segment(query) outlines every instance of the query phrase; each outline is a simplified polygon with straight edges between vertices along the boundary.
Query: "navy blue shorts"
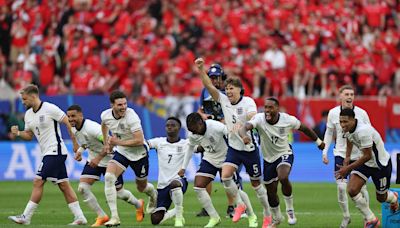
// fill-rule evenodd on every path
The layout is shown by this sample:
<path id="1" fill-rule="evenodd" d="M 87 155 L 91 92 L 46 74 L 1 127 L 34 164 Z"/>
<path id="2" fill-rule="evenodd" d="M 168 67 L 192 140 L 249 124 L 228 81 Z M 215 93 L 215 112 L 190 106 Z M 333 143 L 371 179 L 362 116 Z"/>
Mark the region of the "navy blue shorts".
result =
<path id="1" fill-rule="evenodd" d="M 260 155 L 257 146 L 254 151 L 250 152 L 246 151 L 239 151 L 229 146 L 228 148 L 227 155 L 224 165 L 229 165 L 233 166 L 237 169 L 239 168 L 242 163 L 246 169 L 246 171 L 249 175 L 251 180 L 259 180 L 261 175 Z"/>
<path id="2" fill-rule="evenodd" d="M 372 168 L 365 165 L 365 164 L 355 169 L 351 172 L 351 174 L 355 174 L 367 181 L 369 177 L 371 177 L 374 183 L 376 190 L 377 194 L 383 194 L 387 192 L 387 191 L 390 187 L 391 173 L 392 175 L 392 168 L 391 159 L 390 159 L 387 166 L 380 168 Z"/>
<path id="3" fill-rule="evenodd" d="M 102 175 L 104 176 L 106 172 L 107 167 L 100 167 L 98 166 L 94 168 L 90 167 L 88 162 L 86 162 L 81 174 L 81 178 L 88 178 L 92 179 L 99 180 Z M 118 188 L 122 187 L 124 183 L 123 180 L 123 175 L 121 174 L 117 179 L 116 183 L 115 181 L 115 186 Z"/>
<path id="4" fill-rule="evenodd" d="M 149 168 L 149 163 L 148 154 L 147 156 L 136 161 L 131 161 L 124 156 L 119 153 L 115 151 L 114 154 L 113 158 L 111 161 L 118 165 L 121 168 L 125 171 L 129 166 L 132 168 L 136 176 L 137 181 L 138 180 L 142 180 L 147 179 Z"/>
<path id="5" fill-rule="evenodd" d="M 67 155 L 47 155 L 42 158 L 42 161 L 37 171 L 36 176 L 37 179 L 47 180 L 52 182 L 56 184 L 66 181 L 68 181 L 68 177 L 65 162 Z"/>
<path id="6" fill-rule="evenodd" d="M 264 175 L 264 179 L 265 184 L 269 184 L 273 182 L 278 180 L 278 177 L 277 168 L 282 165 L 286 165 L 290 167 L 292 167 L 294 159 L 294 155 L 292 154 L 285 154 L 287 155 L 283 155 L 276 160 L 274 162 L 270 163 L 264 160 L 263 163 L 264 172 L 263 170 Z"/>
<path id="7" fill-rule="evenodd" d="M 221 168 L 218 168 L 213 165 L 207 161 L 203 159 L 202 159 L 199 170 L 196 173 L 196 175 L 208 177 L 213 179 L 214 180 L 216 176 L 216 175 L 218 171 L 221 176 Z M 242 180 L 239 174 L 241 169 L 241 165 L 236 171 L 234 174 L 233 179 L 234 181 L 241 190 L 242 188 Z"/>
<path id="8" fill-rule="evenodd" d="M 152 212 L 154 213 L 158 211 L 167 211 L 171 205 L 172 204 L 171 193 L 170 194 L 171 189 L 170 186 L 168 186 L 162 189 L 157 189 L 158 194 L 157 199 L 157 206 L 155 210 Z M 181 182 L 182 186 L 182 192 L 185 193 L 187 189 L 188 185 L 186 178 L 178 178 L 180 179 L 176 179 Z"/>
<path id="9" fill-rule="evenodd" d="M 341 156 L 337 156 L 333 157 L 335 158 L 334 170 L 335 174 L 337 170 L 338 171 L 339 170 L 342 165 L 343 167 L 344 158 L 340 157 Z M 341 176 L 340 179 L 347 179 L 348 177 L 348 175 L 346 175 L 346 176 L 342 178 Z M 354 160 L 352 160 L 351 159 L 350 164 L 354 162 Z"/>

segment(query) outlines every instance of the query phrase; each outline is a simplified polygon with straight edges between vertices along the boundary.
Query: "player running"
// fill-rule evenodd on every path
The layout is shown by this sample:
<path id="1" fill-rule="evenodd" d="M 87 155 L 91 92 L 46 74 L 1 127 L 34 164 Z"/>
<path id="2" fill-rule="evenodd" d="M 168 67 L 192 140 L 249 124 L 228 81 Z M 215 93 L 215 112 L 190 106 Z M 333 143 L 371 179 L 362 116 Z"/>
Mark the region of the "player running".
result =
<path id="1" fill-rule="evenodd" d="M 334 171 L 337 171 L 339 166 L 343 165 L 343 161 L 345 157 L 346 149 L 346 141 L 344 137 L 342 128 L 340 127 L 339 118 L 340 111 L 345 108 L 350 108 L 354 110 L 357 120 L 366 124 L 370 124 L 370 120 L 366 111 L 354 105 L 354 90 L 352 86 L 348 85 L 343 85 L 339 90 L 339 99 L 341 103 L 340 105 L 330 110 L 327 119 L 327 128 L 324 137 L 324 141 L 326 145 L 325 149 L 323 151 L 322 159 L 324 164 L 328 164 L 329 162 L 327 155 L 328 150 L 332 140 L 335 140 L 335 146 L 333 150 L 333 153 L 335 157 L 334 167 Z M 347 189 L 347 177 L 336 179 L 337 187 L 337 194 L 338 202 L 343 214 L 343 218 L 341 223 L 340 228 L 347 228 L 351 221 L 348 204 L 348 199 L 346 189 Z M 351 162 L 353 162 L 361 156 L 361 152 L 354 146 L 351 155 Z M 369 205 L 369 194 L 366 185 L 364 185 L 361 190 L 362 194 Z"/>
<path id="2" fill-rule="evenodd" d="M 245 145 L 237 131 L 258 112 L 254 100 L 249 97 L 245 96 L 242 84 L 239 78 L 228 78 L 225 82 L 225 87 L 226 95 L 221 92 L 214 86 L 204 70 L 204 61 L 201 57 L 194 61 L 200 72 L 201 79 L 204 85 L 213 98 L 221 104 L 227 128 L 229 132 L 228 137 L 228 150 L 226 160 L 222 168 L 222 180 L 226 191 L 235 199 L 236 203 L 235 213 L 232 219 L 233 222 L 238 222 L 242 214 L 246 210 L 246 206 L 238 195 L 238 189 L 233 180 L 233 176 L 238 167 L 242 164 L 245 166 L 246 170 L 250 177 L 252 187 L 256 192 L 258 198 L 263 207 L 264 211 L 263 227 L 268 227 L 271 223 L 271 214 L 268 202 L 266 191 L 264 187 L 260 182 L 261 171 L 260 162 L 260 157 L 258 149 L 253 142 Z"/>
<path id="3" fill-rule="evenodd" d="M 340 111 L 340 125 L 344 132 L 344 136 L 347 140 L 346 155 L 343 166 L 339 166 L 340 169 L 335 172 L 336 179 L 345 178 L 351 171 L 350 179 L 347 187 L 347 191 L 361 213 L 366 222 L 364 227 L 367 228 L 379 227 L 380 221 L 370 209 L 364 195 L 359 192 L 371 176 L 376 189 L 376 200 L 381 203 L 386 202 L 390 203 L 390 207 L 393 212 L 397 211 L 399 206 L 398 199 L 398 193 L 389 190 L 392 170 L 390 155 L 384 148 L 384 143 L 380 135 L 371 125 L 362 123 L 355 118 L 355 110 L 346 108 Z M 350 163 L 353 145 L 361 151 L 362 156 L 352 163 Z"/>
<path id="4" fill-rule="evenodd" d="M 200 165 L 200 167 L 196 174 L 194 182 L 194 189 L 197 195 L 199 201 L 210 217 L 208 224 L 204 227 L 216 227 L 221 221 L 220 217 L 214 207 L 210 197 L 206 190 L 206 186 L 213 181 L 218 171 L 221 176 L 221 169 L 224 162 L 225 161 L 228 148 L 225 141 L 228 134 L 228 131 L 225 125 L 217 121 L 211 120 L 206 120 L 204 121 L 199 113 L 192 113 L 187 118 L 187 124 L 188 130 L 192 133 L 189 137 L 189 147 L 185 157 L 185 161 L 180 172 L 182 176 L 186 169 L 194 150 L 203 151 L 203 155 Z M 249 227 L 258 227 L 257 216 L 254 214 L 252 206 L 246 193 L 239 188 L 239 195 L 245 204 L 246 205 L 249 222 Z"/>
<path id="5" fill-rule="evenodd" d="M 59 124 L 60 122 L 66 125 L 68 132 L 73 143 L 73 149 L 76 153 L 79 147 L 74 135 L 71 131 L 71 126 L 66 115 L 60 108 L 53 104 L 46 102 L 42 102 L 39 97 L 39 88 L 35 85 L 29 85 L 21 91 L 22 102 L 27 109 L 25 116 L 25 130 L 19 131 L 18 126 L 11 126 L 11 132 L 14 136 L 18 136 L 24 140 L 31 141 L 34 135 L 38 141 L 42 155 L 42 161 L 39 166 L 33 183 L 33 187 L 30 199 L 24 211 L 21 215 L 13 216 L 9 216 L 8 218 L 18 224 L 29 225 L 32 217 L 42 197 L 44 185 L 48 179 L 58 185 L 66 200 L 70 209 L 74 215 L 74 221 L 68 225 L 85 225 L 87 221 L 79 205 L 78 199 L 69 182 L 65 164 L 68 152 L 62 138 Z M 75 156 L 78 160 L 80 156 L 79 152 Z"/>
<path id="6" fill-rule="evenodd" d="M 84 201 L 97 215 L 96 221 L 91 227 L 98 227 L 103 225 L 110 219 L 100 206 L 91 190 L 92 185 L 97 181 L 100 180 L 101 175 L 105 175 L 108 162 L 112 159 L 112 155 L 107 153 L 106 151 L 102 151 L 103 147 L 103 137 L 101 129 L 101 125 L 91 120 L 84 118 L 81 107 L 78 105 L 73 105 L 68 108 L 67 112 L 68 118 L 72 128 L 71 130 L 76 137 L 81 146 L 81 150 L 88 149 L 89 153 L 88 159 L 83 169 L 78 187 L 78 191 L 83 197 Z M 123 178 L 121 174 L 115 183 L 115 186 L 117 190 L 117 197 L 133 205 L 137 205 L 140 209 L 140 202 L 135 198 L 131 192 L 123 188 Z M 137 210 L 139 219 L 142 216 L 140 210 Z"/>
<path id="7" fill-rule="evenodd" d="M 293 129 L 301 131 L 317 144 L 318 148 L 322 150 L 325 145 L 321 139 L 319 139 L 315 132 L 303 124 L 295 117 L 279 111 L 279 101 L 274 98 L 267 98 L 265 102 L 265 108 L 264 113 L 258 113 L 242 127 L 239 133 L 245 144 L 251 143 L 251 137 L 246 133 L 254 128 L 259 132 L 264 162 L 264 181 L 267 191 L 269 204 L 271 207 L 273 224 L 278 226 L 284 218 L 281 213 L 278 194 L 277 196 L 278 181 L 281 183 L 283 196 L 286 206 L 286 211 L 288 218 L 288 223 L 292 225 L 296 224 L 297 220 L 295 216 L 293 203 L 292 186 L 289 180 L 289 176 L 293 163 L 294 157 L 292 148 L 288 141 L 288 134 Z"/>
<path id="8" fill-rule="evenodd" d="M 115 226 L 120 224 L 116 200 L 117 194 L 115 183 L 120 175 L 130 166 L 133 170 L 136 176 L 136 184 L 139 192 L 143 192 L 149 196 L 149 203 L 147 207 L 148 212 L 153 210 L 157 201 L 157 192 L 152 184 L 147 182 L 149 164 L 147 146 L 145 143 L 140 119 L 134 110 L 127 107 L 127 102 L 126 95 L 119 91 L 113 91 L 110 95 L 111 108 L 102 112 L 101 117 L 102 122 L 101 124 L 103 137 L 105 142 L 104 147 L 104 151 L 113 151 L 114 155 L 108 164 L 105 176 L 105 193 L 111 212 L 111 217 L 109 221 L 104 224 L 107 226 Z M 143 200 L 133 200 L 137 209 L 137 221 L 142 221 L 144 216 L 144 204 Z M 112 136 L 110 138 L 108 132 L 111 131 Z"/>

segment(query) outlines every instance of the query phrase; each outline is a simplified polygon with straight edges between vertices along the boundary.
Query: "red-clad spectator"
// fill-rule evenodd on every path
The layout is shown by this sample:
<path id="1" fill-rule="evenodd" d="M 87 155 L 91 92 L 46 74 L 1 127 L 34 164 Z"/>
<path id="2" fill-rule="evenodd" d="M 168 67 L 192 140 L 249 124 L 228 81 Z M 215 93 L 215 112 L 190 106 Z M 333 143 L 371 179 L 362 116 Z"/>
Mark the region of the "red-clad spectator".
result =
<path id="1" fill-rule="evenodd" d="M 24 22 L 22 18 L 18 17 L 17 17 L 13 23 L 11 29 L 11 39 L 12 37 L 11 47 L 10 60 L 11 62 L 15 62 L 19 54 L 21 54 L 25 53 L 25 48 L 27 47 L 29 34 L 29 29 L 25 23 Z"/>
<path id="2" fill-rule="evenodd" d="M 17 91 L 32 83 L 33 77 L 32 73 L 31 72 L 24 69 L 25 56 L 22 54 L 20 54 L 17 59 L 16 66 L 16 68 L 12 76 L 13 83 L 14 85 L 14 89 Z"/>
<path id="3" fill-rule="evenodd" d="M 374 96 L 378 95 L 378 87 L 376 85 L 375 79 L 372 77 L 366 78 L 364 86 L 362 90 L 362 95 L 369 96 Z"/>
<path id="4" fill-rule="evenodd" d="M 378 83 L 381 86 L 390 84 L 393 80 L 394 72 L 395 74 L 396 68 L 394 62 L 391 56 L 388 52 L 384 51 L 382 54 L 382 58 L 381 59 L 375 66 L 375 74 L 377 75 Z"/>
<path id="5" fill-rule="evenodd" d="M 46 95 L 50 96 L 59 95 L 65 94 L 69 92 L 69 90 L 67 86 L 65 84 L 63 80 L 59 75 L 55 75 L 51 84 L 47 87 L 46 91 Z"/>
<path id="6" fill-rule="evenodd" d="M 50 84 L 53 80 L 55 73 L 55 61 L 54 57 L 47 52 L 46 52 L 42 54 L 41 54 L 38 60 L 39 75 L 40 85 L 45 88 L 50 85 Z"/>
<path id="7" fill-rule="evenodd" d="M 86 69 L 85 65 L 81 65 L 77 70 L 72 76 L 72 83 L 71 88 L 75 94 L 81 95 L 85 95 L 89 94 L 89 92 L 88 88 L 89 82 L 92 77 L 92 74 Z"/>
<path id="8" fill-rule="evenodd" d="M 367 0 L 363 7 L 364 7 L 363 10 L 365 15 L 365 19 L 368 25 L 375 28 L 379 28 L 383 29 L 385 25 L 385 16 L 388 9 L 384 3 L 381 3 L 377 0 Z"/>

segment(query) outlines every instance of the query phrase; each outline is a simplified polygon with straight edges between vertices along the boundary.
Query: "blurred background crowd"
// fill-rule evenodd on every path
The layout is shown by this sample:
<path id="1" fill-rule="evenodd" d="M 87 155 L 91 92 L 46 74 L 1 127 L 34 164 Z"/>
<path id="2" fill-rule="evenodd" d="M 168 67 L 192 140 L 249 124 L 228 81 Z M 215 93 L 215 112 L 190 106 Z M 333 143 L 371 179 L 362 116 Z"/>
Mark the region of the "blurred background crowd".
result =
<path id="1" fill-rule="evenodd" d="M 3 87 L 8 86 L 15 91 L 32 82 L 39 85 L 43 93 L 50 95 L 71 93 L 80 95 L 105 93 L 118 88 L 126 92 L 135 103 L 142 104 L 155 97 L 199 95 L 202 85 L 193 70 L 193 61 L 197 55 L 204 57 L 208 64 L 219 62 L 229 76 L 240 76 L 244 82 L 246 94 L 257 98 L 267 96 L 293 96 L 300 98 L 311 96 L 332 97 L 337 96 L 337 88 L 343 84 L 353 84 L 360 95 L 400 95 L 400 22 L 397 14 L 400 9 L 399 2 L 395 0 L 295 0 L 130 0 L 0 0 L 0 69 Z"/>

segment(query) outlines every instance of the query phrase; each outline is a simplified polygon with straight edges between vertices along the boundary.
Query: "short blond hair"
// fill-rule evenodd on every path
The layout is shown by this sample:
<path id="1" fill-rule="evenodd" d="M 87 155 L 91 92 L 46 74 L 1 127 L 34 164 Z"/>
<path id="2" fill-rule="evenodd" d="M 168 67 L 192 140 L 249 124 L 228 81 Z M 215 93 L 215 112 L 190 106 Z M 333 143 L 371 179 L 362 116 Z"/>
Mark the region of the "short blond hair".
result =
<path id="1" fill-rule="evenodd" d="M 25 94 L 30 95 L 34 94 L 38 95 L 39 94 L 39 90 L 37 86 L 33 84 L 31 84 L 27 86 L 20 91 L 20 94 Z"/>
<path id="2" fill-rule="evenodd" d="M 341 93 L 345 90 L 353 90 L 354 92 L 354 88 L 350 85 L 346 84 L 348 85 L 344 85 L 339 88 L 339 93 Z"/>

